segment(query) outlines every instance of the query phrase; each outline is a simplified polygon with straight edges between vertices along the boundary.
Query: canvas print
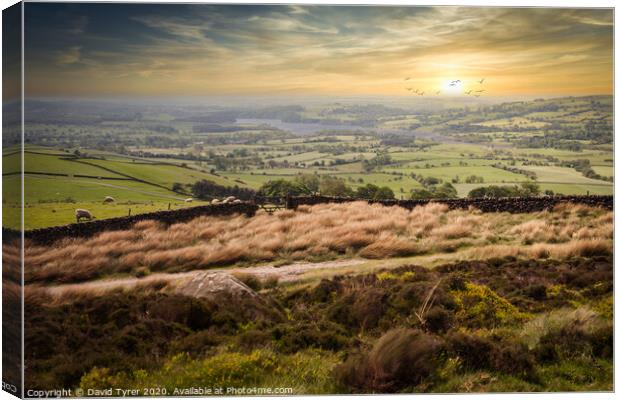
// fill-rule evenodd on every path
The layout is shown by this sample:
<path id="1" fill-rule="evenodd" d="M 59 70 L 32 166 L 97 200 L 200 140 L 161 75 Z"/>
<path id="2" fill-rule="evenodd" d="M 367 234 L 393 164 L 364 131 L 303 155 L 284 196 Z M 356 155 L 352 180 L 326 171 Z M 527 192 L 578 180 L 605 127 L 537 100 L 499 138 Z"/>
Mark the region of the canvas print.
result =
<path id="1" fill-rule="evenodd" d="M 3 389 L 19 397 L 219 396 L 506 392 L 613 392 L 613 8 L 555 7 L 272 5 L 24 2 L 3 11 Z"/>

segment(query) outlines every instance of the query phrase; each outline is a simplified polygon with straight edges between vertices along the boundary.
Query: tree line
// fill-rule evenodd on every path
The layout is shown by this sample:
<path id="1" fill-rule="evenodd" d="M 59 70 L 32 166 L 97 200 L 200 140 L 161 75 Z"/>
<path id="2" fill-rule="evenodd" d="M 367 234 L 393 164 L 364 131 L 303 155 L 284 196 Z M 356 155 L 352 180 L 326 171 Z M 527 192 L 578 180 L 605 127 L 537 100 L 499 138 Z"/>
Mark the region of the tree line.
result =
<path id="1" fill-rule="evenodd" d="M 226 187 L 207 180 L 201 180 L 191 186 L 192 195 L 199 199 L 208 200 L 231 196 L 244 200 L 249 200 L 259 197 L 313 196 L 321 195 L 326 196 L 355 198 L 371 200 L 386 200 L 395 199 L 395 195 L 392 189 L 386 186 L 379 186 L 371 183 L 355 188 L 349 187 L 344 179 L 327 175 L 307 174 L 299 174 L 293 180 L 279 179 L 267 181 L 256 191 L 252 189 L 236 186 Z M 515 185 L 493 185 L 475 188 L 468 193 L 469 198 L 531 197 L 542 195 L 553 195 L 553 192 L 549 190 L 542 192 L 539 185 L 531 180 Z M 458 193 L 455 187 L 449 182 L 445 182 L 414 189 L 410 193 L 410 199 L 458 198 Z"/>

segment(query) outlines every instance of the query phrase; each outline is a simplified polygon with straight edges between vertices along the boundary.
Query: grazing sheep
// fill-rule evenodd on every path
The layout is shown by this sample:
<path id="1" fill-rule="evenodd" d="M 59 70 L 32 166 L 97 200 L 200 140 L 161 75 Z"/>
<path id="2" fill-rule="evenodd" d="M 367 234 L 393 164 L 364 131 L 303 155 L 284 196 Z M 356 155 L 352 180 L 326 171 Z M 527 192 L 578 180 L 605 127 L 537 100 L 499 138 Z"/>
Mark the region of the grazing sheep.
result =
<path id="1" fill-rule="evenodd" d="M 89 210 L 83 209 L 76 209 L 75 212 L 76 217 L 76 221 L 79 223 L 82 219 L 85 219 L 89 221 L 96 218 Z"/>
<path id="2" fill-rule="evenodd" d="M 224 199 L 223 203 L 226 204 L 233 202 L 236 198 L 234 196 L 230 196 L 225 199 Z"/>
<path id="3" fill-rule="evenodd" d="M 111 203 L 115 202 L 115 199 L 114 198 L 110 196 L 107 196 L 105 197 L 103 202 L 106 203 Z"/>
<path id="4" fill-rule="evenodd" d="M 212 205 L 222 204 L 222 202 L 218 199 L 213 199 L 211 202 Z"/>
<path id="5" fill-rule="evenodd" d="M 232 204 L 238 204 L 242 203 L 242 201 L 238 199 L 236 199 L 232 201 Z"/>
<path id="6" fill-rule="evenodd" d="M 186 203 L 190 203 L 194 200 L 192 198 L 188 198 L 184 200 Z"/>

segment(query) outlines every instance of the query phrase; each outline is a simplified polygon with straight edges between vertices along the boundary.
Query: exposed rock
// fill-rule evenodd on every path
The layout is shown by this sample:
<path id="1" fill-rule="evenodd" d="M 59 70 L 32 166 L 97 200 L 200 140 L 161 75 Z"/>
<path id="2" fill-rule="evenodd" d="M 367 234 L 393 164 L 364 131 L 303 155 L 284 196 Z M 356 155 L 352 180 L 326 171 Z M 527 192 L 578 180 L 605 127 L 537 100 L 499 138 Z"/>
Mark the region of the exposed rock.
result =
<path id="1" fill-rule="evenodd" d="M 211 300 L 215 300 L 223 294 L 230 295 L 236 298 L 251 299 L 261 298 L 257 293 L 238 279 L 231 275 L 225 272 L 215 272 L 205 271 L 195 275 L 181 283 L 176 287 L 175 292 L 182 295 L 199 298 L 206 298 Z"/>
<path id="2" fill-rule="evenodd" d="M 245 284 L 238 279 L 226 272 L 219 271 L 217 272 L 206 271 L 197 274 L 176 285 L 174 292 L 185 296 L 205 299 L 222 308 L 233 310 L 249 320 L 263 319 L 268 320 L 282 320 L 284 315 L 280 307 L 275 303 L 268 301 Z"/>

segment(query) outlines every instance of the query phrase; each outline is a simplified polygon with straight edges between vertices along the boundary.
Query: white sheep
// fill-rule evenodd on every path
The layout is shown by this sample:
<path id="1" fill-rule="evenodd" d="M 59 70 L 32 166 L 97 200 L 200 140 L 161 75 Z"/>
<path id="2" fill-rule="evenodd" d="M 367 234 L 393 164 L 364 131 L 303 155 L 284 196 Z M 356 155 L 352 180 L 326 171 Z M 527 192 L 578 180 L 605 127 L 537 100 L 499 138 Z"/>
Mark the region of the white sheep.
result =
<path id="1" fill-rule="evenodd" d="M 212 206 L 213 205 L 221 204 L 221 201 L 218 199 L 213 199 L 211 202 Z"/>
<path id="2" fill-rule="evenodd" d="M 193 200 L 192 198 L 188 198 L 184 200 L 186 204 L 187 203 L 191 203 Z"/>
<path id="3" fill-rule="evenodd" d="M 233 202 L 236 198 L 234 196 L 230 196 L 225 199 L 224 199 L 223 203 L 226 204 Z"/>
<path id="4" fill-rule="evenodd" d="M 75 212 L 76 217 L 76 221 L 79 223 L 81 219 L 91 220 L 96 218 L 89 210 L 83 209 L 76 209 Z"/>
<path id="5" fill-rule="evenodd" d="M 232 201 L 232 204 L 238 204 L 242 203 L 242 200 L 238 199 L 236 199 Z"/>
<path id="6" fill-rule="evenodd" d="M 115 202 L 115 199 L 111 196 L 106 196 L 104 199 L 104 203 L 111 203 Z"/>

